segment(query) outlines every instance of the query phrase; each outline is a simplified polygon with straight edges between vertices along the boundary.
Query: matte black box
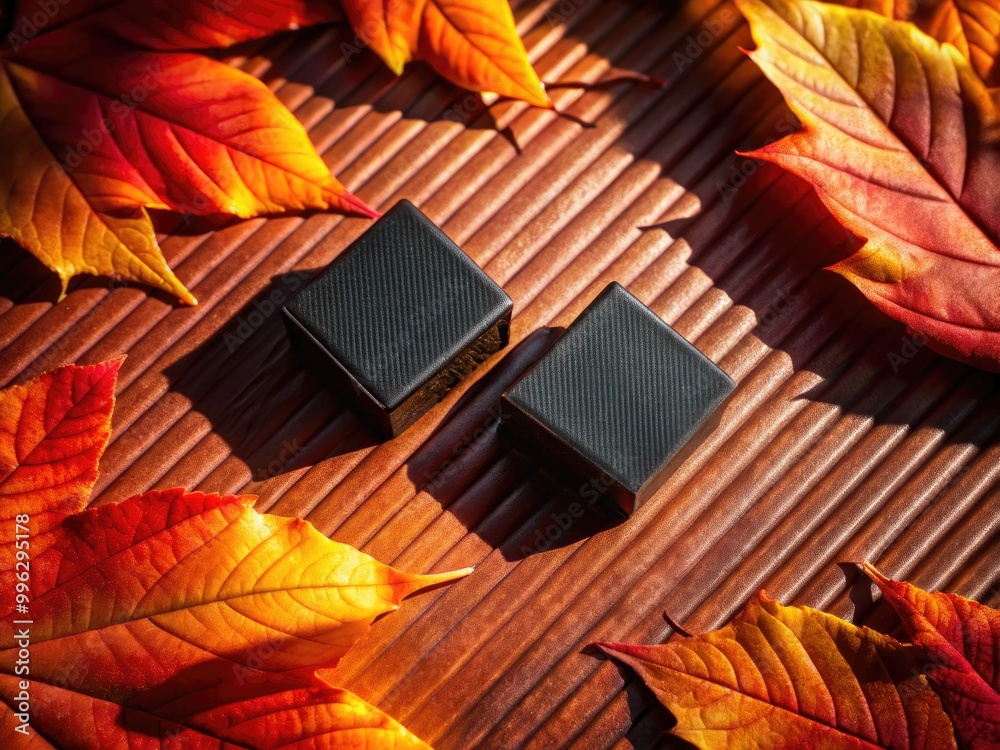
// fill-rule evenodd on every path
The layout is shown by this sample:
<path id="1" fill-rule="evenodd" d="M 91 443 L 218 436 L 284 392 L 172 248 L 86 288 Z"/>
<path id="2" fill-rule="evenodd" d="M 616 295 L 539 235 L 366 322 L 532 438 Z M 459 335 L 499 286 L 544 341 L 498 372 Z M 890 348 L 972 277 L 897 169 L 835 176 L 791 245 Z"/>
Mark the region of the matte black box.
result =
<path id="1" fill-rule="evenodd" d="M 282 309 L 288 333 L 299 356 L 346 399 L 382 438 L 396 436 L 420 417 L 477 364 L 508 344 L 512 302 L 506 293 L 414 205 L 401 200 Z"/>
<path id="2" fill-rule="evenodd" d="M 581 495 L 596 500 L 598 495 L 626 514 L 632 514 L 661 485 L 673 468 L 670 461 L 735 387 L 731 378 L 619 284 L 612 282 L 578 318 L 546 355 L 502 396 L 505 429 L 522 439 L 546 458 L 560 463 L 582 477 Z"/>

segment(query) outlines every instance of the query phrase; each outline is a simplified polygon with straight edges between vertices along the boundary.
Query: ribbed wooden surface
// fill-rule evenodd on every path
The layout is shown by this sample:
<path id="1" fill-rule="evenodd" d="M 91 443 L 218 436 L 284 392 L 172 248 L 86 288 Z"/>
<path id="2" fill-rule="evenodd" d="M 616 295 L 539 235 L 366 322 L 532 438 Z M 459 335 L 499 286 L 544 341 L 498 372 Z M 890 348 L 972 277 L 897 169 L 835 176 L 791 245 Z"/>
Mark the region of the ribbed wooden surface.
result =
<path id="1" fill-rule="evenodd" d="M 515 299 L 514 342 L 402 437 L 378 443 L 292 356 L 278 316 L 254 307 L 272 291 L 298 287 L 302 272 L 322 268 L 367 226 L 367 221 L 328 215 L 247 221 L 212 230 L 203 223 L 182 224 L 162 244 L 173 267 L 202 303 L 187 309 L 143 288 L 79 279 L 57 306 L 58 284 L 34 259 L 6 244 L 0 258 L 0 383 L 19 382 L 59 363 L 97 361 L 126 352 L 111 444 L 102 462 L 95 502 L 109 502 L 149 488 L 181 485 L 208 491 L 258 493 L 260 510 L 305 517 L 326 533 L 408 571 L 478 567 L 460 583 L 413 597 L 375 627 L 331 675 L 438 747 L 653 747 L 670 718 L 635 678 L 584 647 L 596 639 L 656 642 L 672 635 L 664 612 L 693 632 L 720 626 L 756 590 L 891 627 L 848 561 L 873 560 L 889 573 L 997 603 L 1000 448 L 999 378 L 958 365 L 906 340 L 904 329 L 875 312 L 849 284 L 822 269 L 853 246 L 801 182 L 733 154 L 782 136 L 793 124 L 777 93 L 738 49 L 753 44 L 733 5 L 712 0 L 673 3 L 529 0 L 515 7 L 529 50 L 564 116 L 504 101 L 481 113 L 472 98 L 416 65 L 398 80 L 342 28 L 308 30 L 266 42 L 235 62 L 266 80 L 305 123 L 336 174 L 367 202 L 383 210 L 406 196 L 440 224 Z M 525 555 L 573 501 L 572 490 L 494 432 L 498 396 L 612 278 L 624 284 L 728 372 L 739 384 L 718 425 L 649 504 L 620 526 L 588 512 L 541 554 Z M 665 88 L 621 79 L 584 88 L 554 86 L 552 82 L 593 82 L 615 74 L 614 67 L 637 70 L 667 80 Z"/>

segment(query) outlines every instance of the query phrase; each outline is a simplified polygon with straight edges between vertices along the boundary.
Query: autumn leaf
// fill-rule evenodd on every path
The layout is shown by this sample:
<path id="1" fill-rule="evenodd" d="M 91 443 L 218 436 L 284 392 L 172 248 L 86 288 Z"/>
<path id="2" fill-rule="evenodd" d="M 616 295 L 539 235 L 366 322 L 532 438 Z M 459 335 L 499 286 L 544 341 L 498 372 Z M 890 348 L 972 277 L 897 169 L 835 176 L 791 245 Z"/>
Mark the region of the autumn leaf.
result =
<path id="1" fill-rule="evenodd" d="M 466 576 L 469 569 L 423 576 L 397 571 L 345 544 L 332 541 L 303 520 L 256 513 L 252 497 L 219 496 L 175 489 L 154 491 L 79 512 L 96 477 L 96 463 L 107 442 L 115 375 L 121 360 L 85 367 L 64 367 L 0 394 L 0 486 L 5 523 L 0 526 L 0 548 L 6 549 L 5 570 L 18 571 L 3 587 L 11 595 L 0 603 L 0 729 L 20 747 L 32 747 L 36 736 L 58 747 L 101 748 L 181 737 L 196 747 L 285 747 L 423 748 L 427 747 L 381 711 L 316 676 L 315 669 L 334 666 L 379 616 L 398 608 L 402 599 L 418 590 Z M 30 736 L 20 733 L 25 713 L 30 715 Z M 22 670 L 27 652 L 31 671 Z"/>
<path id="2" fill-rule="evenodd" d="M 938 41 L 951 43 L 966 57 L 988 86 L 994 87 L 1000 85 L 1000 0 L 864 0 L 844 0 L 840 4 L 867 9 L 891 18 L 911 21 Z"/>
<path id="3" fill-rule="evenodd" d="M 110 34 L 123 41 L 154 50 L 173 51 L 228 47 L 237 43 L 261 38 L 311 25 L 343 20 L 343 14 L 335 1 L 299 0 L 150 0 L 139 3 L 122 0 L 74 0 L 53 19 L 53 26 L 72 20 L 91 35 Z M 32 17 L 51 5 L 52 0 L 31 0 L 20 4 L 18 16 L 23 24 L 32 24 Z M 27 28 L 19 29 L 16 24 L 12 33 L 23 35 Z"/>
<path id="4" fill-rule="evenodd" d="M 218 750 L 222 739 L 224 748 L 257 748 L 261 750 L 291 747 L 318 750 L 331 747 L 361 750 L 428 750 L 428 746 L 393 719 L 348 691 L 334 687 L 317 678 L 309 685 L 235 700 L 228 694 L 217 706 L 205 707 L 178 723 L 139 709 L 134 709 L 43 682 L 28 680 L 27 693 L 40 714 L 56 713 L 63 720 L 33 721 L 32 725 L 50 743 L 42 747 L 75 748 L 141 747 L 151 740 L 161 741 L 164 747 Z M 12 711 L 0 711 L 0 733 L 13 739 L 14 747 L 35 747 L 15 731 L 16 719 Z M 5 703 L 16 704 L 20 679 L 0 673 L 0 696 Z"/>
<path id="5" fill-rule="evenodd" d="M 242 71 L 199 54 L 163 50 L 236 41 L 300 22 L 312 22 L 304 4 L 249 2 L 239 14 L 226 14 L 194 0 L 174 7 L 163 3 L 85 3 L 60 18 L 61 5 L 37 34 L 22 36 L 17 21 L 0 55 L 0 165 L 0 235 L 11 236 L 61 277 L 64 294 L 67 280 L 80 273 L 116 276 L 153 285 L 192 305 L 196 301 L 166 265 L 146 209 L 167 209 L 190 215 L 231 214 L 243 218 L 287 211 L 333 209 L 368 216 L 377 215 L 333 178 L 302 126 L 262 82 Z M 265 21 L 268 6 L 284 9 Z"/>
<path id="6" fill-rule="evenodd" d="M 410 60 L 424 60 L 446 79 L 464 88 L 523 100 L 536 106 L 551 108 L 552 104 L 530 62 L 523 44 L 517 33 L 513 15 L 507 0 L 388 0 L 344 0 L 344 9 L 359 39 L 372 48 L 398 76 Z"/>
<path id="7" fill-rule="evenodd" d="M 49 531 L 69 515 L 83 509 L 98 475 L 98 461 L 109 440 L 117 374 L 123 358 L 87 366 L 69 365 L 41 375 L 23 385 L 0 391 L 0 589 L 7 591 L 14 568 L 15 515 L 28 513 L 32 520 L 32 545 L 39 552 L 48 538 Z"/>
<path id="8" fill-rule="evenodd" d="M 926 22 L 920 25 L 930 34 L 940 41 L 952 43 L 969 60 L 988 86 L 1000 86 L 1000 0 L 943 0 Z"/>
<path id="9" fill-rule="evenodd" d="M 705 750 L 820 748 L 825 750 L 880 748 L 940 750 L 956 747 L 953 729 L 941 703 L 919 671 L 919 648 L 806 607 L 786 607 L 760 593 L 726 627 L 710 633 L 652 646 L 606 643 L 598 644 L 606 653 L 632 667 L 678 720 L 673 733 Z"/>
<path id="10" fill-rule="evenodd" d="M 367 630 L 376 616 L 397 608 L 402 598 L 420 589 L 467 575 L 469 570 L 422 576 L 398 572 L 346 545 L 331 541 L 303 520 L 257 514 L 250 498 L 188 493 L 178 489 L 150 492 L 70 516 L 52 531 L 56 541 L 31 557 L 31 675 L 48 683 L 60 678 L 68 653 L 79 653 L 86 666 L 64 686 L 99 698 L 151 710 L 235 679 L 246 681 L 308 668 L 333 666 Z M 0 672 L 12 673 L 18 651 L 12 639 L 18 615 L 10 601 L 3 603 L 0 634 Z M 253 658 L 265 650 L 269 656 L 258 665 Z"/>
<path id="11" fill-rule="evenodd" d="M 940 696 L 965 746 L 973 750 L 977 748 L 996 747 L 1000 744 L 1000 612 L 972 600 L 948 593 L 929 593 L 909 583 L 888 579 L 869 563 L 864 568 L 878 585 L 884 596 L 899 615 L 910 638 L 928 653 L 922 670 Z"/>
<path id="12" fill-rule="evenodd" d="M 750 56 L 780 90 L 804 128 L 748 155 L 776 163 L 810 182 L 839 222 L 868 241 L 856 254 L 831 268 L 855 284 L 881 310 L 924 335 L 935 350 L 990 369 L 1000 369 L 1000 307 L 996 303 L 996 290 L 1000 285 L 1000 203 L 996 200 L 1000 157 L 1000 90 L 988 90 L 964 58 L 953 47 L 941 45 L 911 26 L 867 12 L 805 0 L 736 0 L 748 20 L 758 47 Z"/>

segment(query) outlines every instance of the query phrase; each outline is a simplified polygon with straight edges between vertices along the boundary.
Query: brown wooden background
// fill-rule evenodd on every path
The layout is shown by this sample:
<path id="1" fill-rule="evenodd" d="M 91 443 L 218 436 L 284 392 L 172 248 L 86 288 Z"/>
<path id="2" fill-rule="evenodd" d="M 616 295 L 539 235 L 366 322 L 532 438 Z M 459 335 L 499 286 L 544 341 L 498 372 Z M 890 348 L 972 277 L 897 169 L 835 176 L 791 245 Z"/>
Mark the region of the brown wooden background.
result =
<path id="1" fill-rule="evenodd" d="M 601 82 L 589 87 L 549 87 L 565 116 L 506 101 L 479 112 L 475 99 L 416 65 L 398 80 L 344 28 L 306 30 L 258 45 L 235 62 L 267 81 L 304 122 L 335 173 L 367 202 L 384 210 L 403 196 L 417 203 L 505 288 L 515 301 L 515 341 L 402 437 L 382 446 L 293 360 L 277 315 L 252 315 L 255 301 L 295 285 L 291 274 L 322 268 L 368 225 L 364 220 L 325 215 L 247 221 L 212 230 L 203 221 L 182 225 L 162 243 L 168 260 L 202 303 L 188 309 L 144 288 L 80 278 L 57 306 L 58 283 L 35 260 L 8 244 L 0 255 L 0 383 L 20 382 L 52 366 L 129 354 L 121 376 L 112 442 L 103 460 L 95 500 L 109 502 L 155 486 L 258 493 L 260 510 L 305 517 L 328 534 L 399 567 L 419 572 L 477 565 L 470 579 L 410 598 L 398 613 L 383 619 L 331 675 L 438 747 L 651 747 L 670 719 L 632 675 L 584 648 L 595 639 L 659 642 L 672 634 L 663 612 L 695 632 L 719 626 L 761 585 L 778 597 L 893 627 L 847 561 L 874 560 L 888 573 L 997 603 L 1000 448 L 997 377 L 958 365 L 906 341 L 904 330 L 872 309 L 849 284 L 822 269 L 853 243 L 800 182 L 733 154 L 782 136 L 793 124 L 779 96 L 738 48 L 753 46 L 732 4 L 698 0 L 683 3 L 529 0 L 515 4 L 521 30 L 542 77 L 549 82 Z M 566 325 L 613 278 L 626 285 L 740 383 L 719 425 L 654 499 L 629 521 L 613 527 L 595 513 L 580 520 L 543 554 L 524 555 L 572 498 L 565 486 L 489 428 L 500 392 L 542 353 L 554 326 Z M 616 66 L 665 78 L 665 88 L 614 78 Z"/>

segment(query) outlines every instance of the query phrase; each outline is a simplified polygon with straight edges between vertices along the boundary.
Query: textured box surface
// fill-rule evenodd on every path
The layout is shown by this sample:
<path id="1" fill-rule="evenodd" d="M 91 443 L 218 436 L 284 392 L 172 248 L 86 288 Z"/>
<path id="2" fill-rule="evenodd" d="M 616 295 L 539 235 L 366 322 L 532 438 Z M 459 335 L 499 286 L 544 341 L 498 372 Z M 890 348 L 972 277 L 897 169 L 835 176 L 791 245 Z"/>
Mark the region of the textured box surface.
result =
<path id="1" fill-rule="evenodd" d="M 612 282 L 580 316 L 536 366 L 504 394 L 509 429 L 588 480 L 603 481 L 620 507 L 627 513 L 633 512 L 662 482 L 664 467 L 734 388 L 732 379 L 619 284 Z"/>
<path id="2" fill-rule="evenodd" d="M 507 344 L 512 301 L 467 255 L 409 201 L 400 201 L 283 309 L 289 333 L 301 357 L 350 400 L 382 436 L 394 436 L 411 424 L 482 360 Z"/>

